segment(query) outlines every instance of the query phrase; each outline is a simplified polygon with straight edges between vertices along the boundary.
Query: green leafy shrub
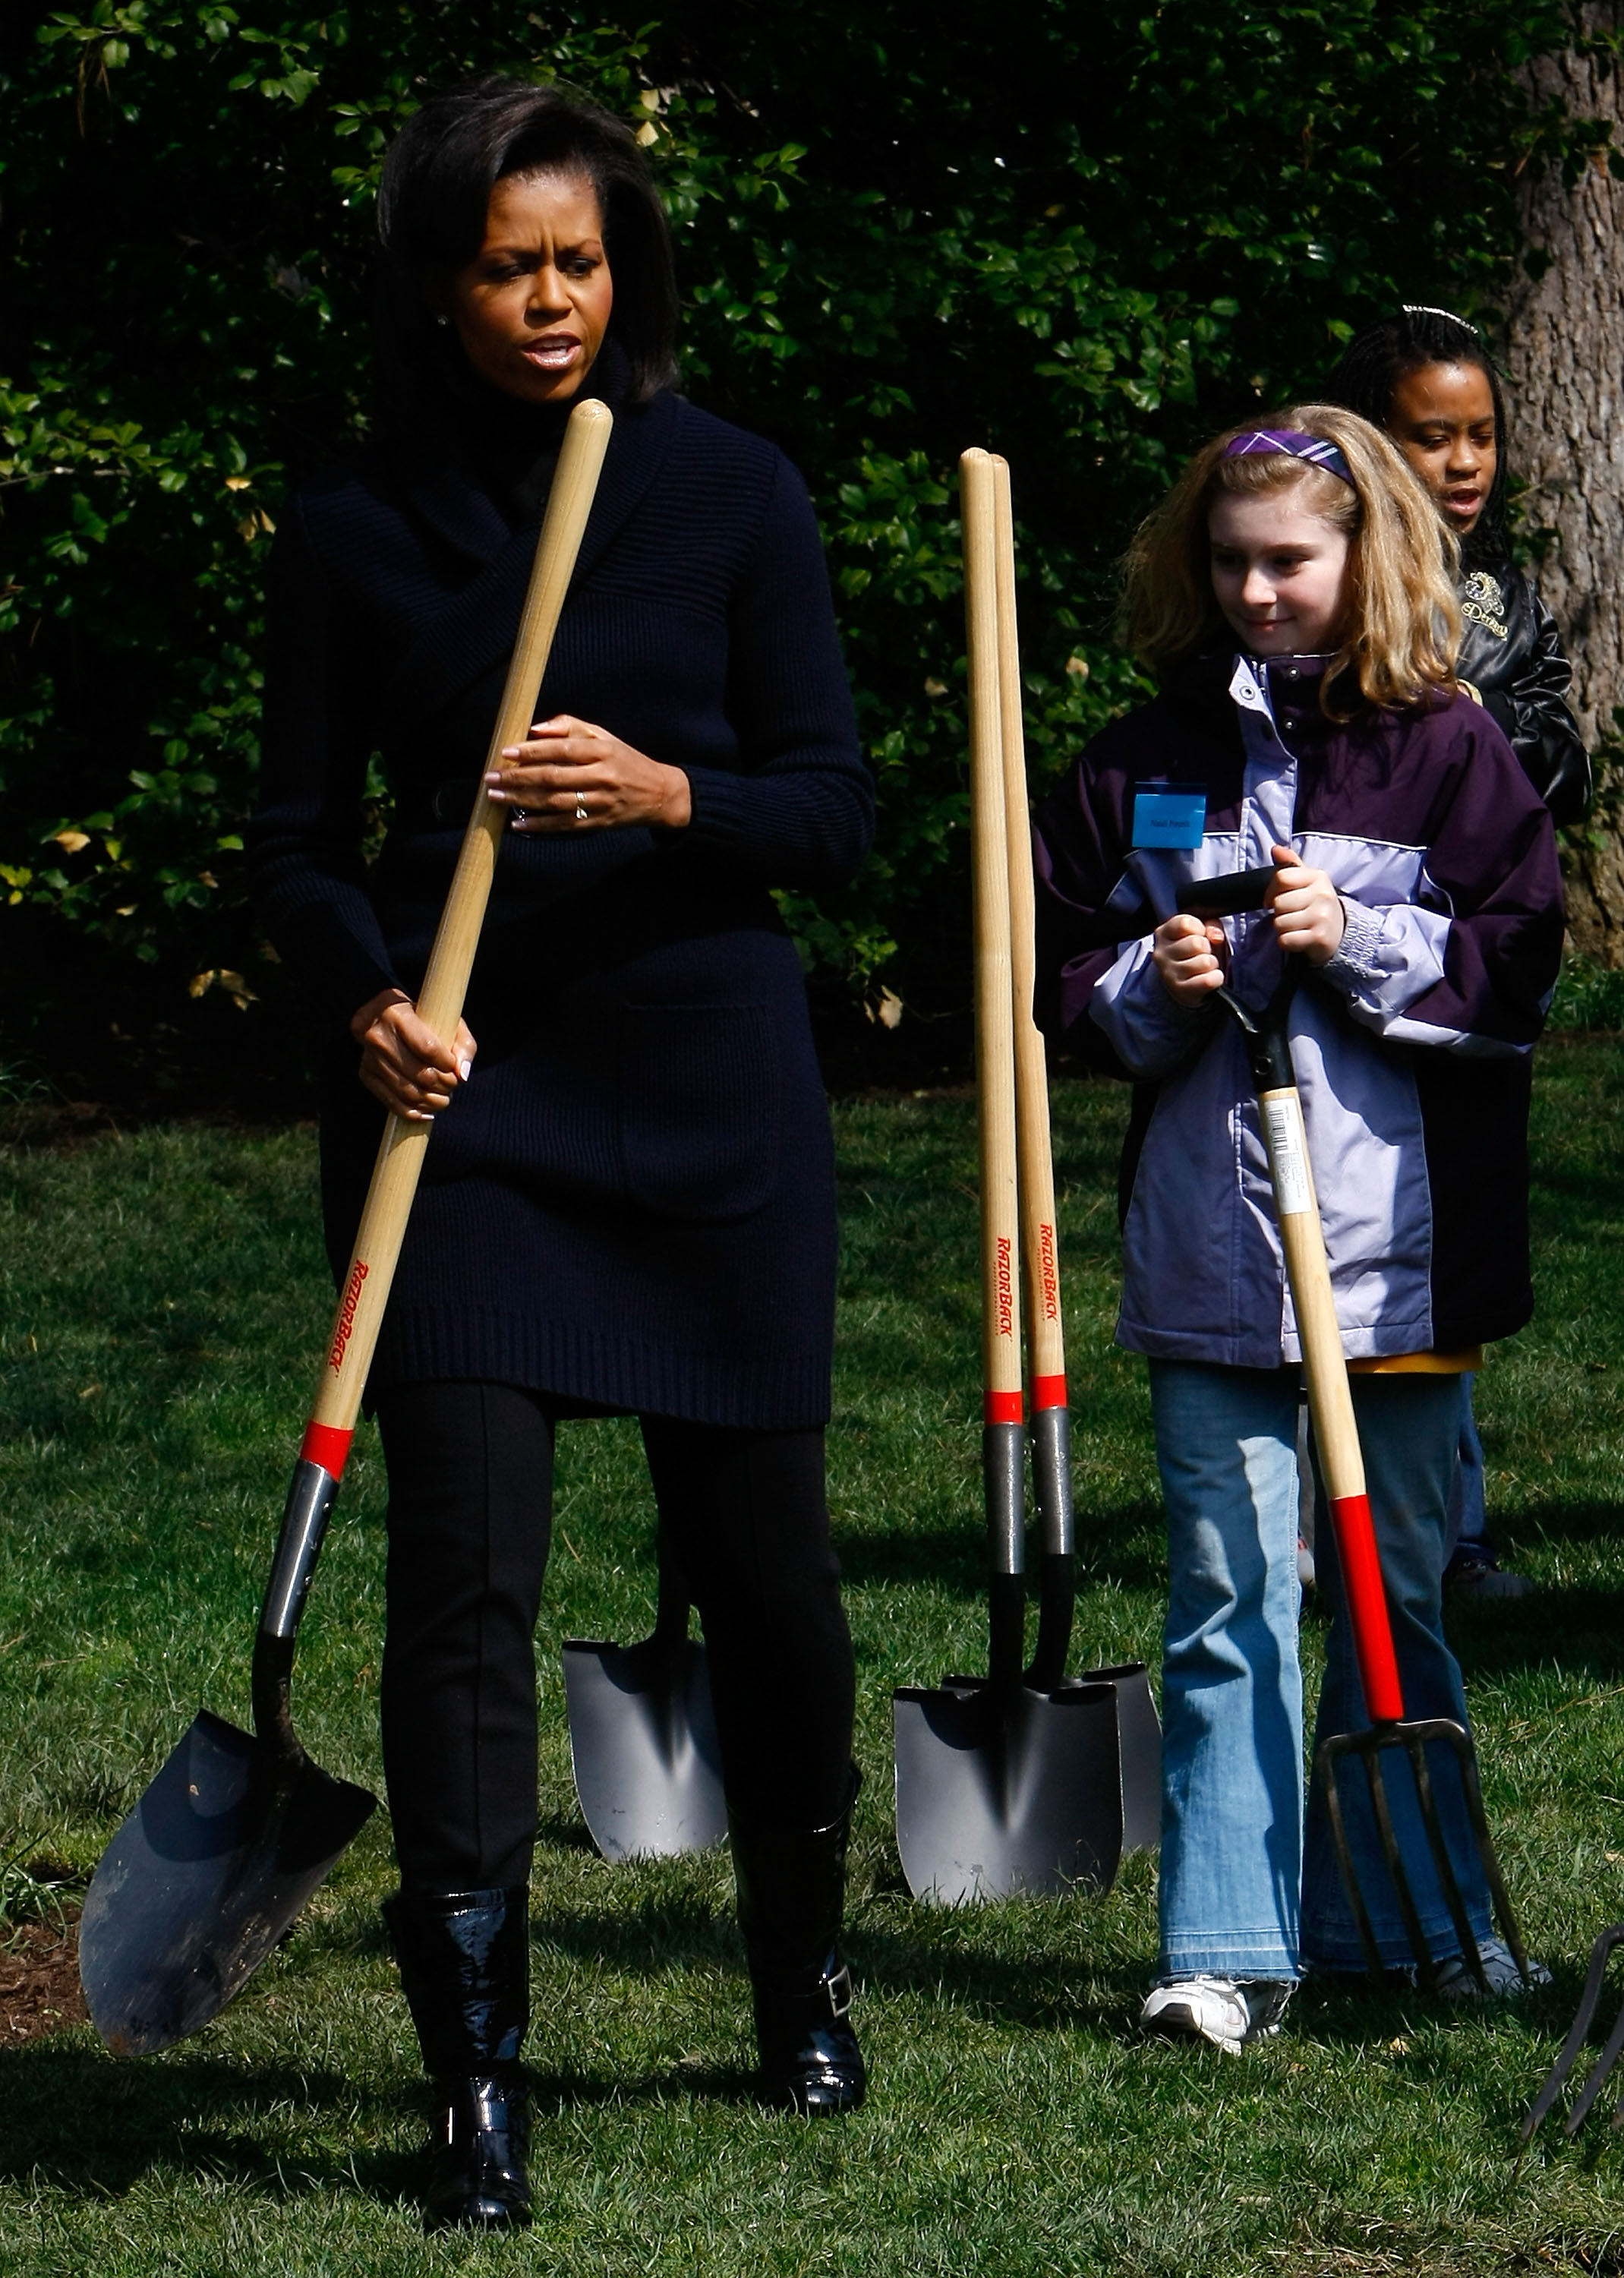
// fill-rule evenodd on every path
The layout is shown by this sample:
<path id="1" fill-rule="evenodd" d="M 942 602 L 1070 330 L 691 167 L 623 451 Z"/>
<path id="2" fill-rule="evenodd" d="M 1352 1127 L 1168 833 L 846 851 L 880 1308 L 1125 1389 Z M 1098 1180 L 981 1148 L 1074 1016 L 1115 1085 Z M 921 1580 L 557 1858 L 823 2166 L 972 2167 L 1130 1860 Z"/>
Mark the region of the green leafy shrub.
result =
<path id="1" fill-rule="evenodd" d="M 264 6 L 99 0 L 0 32 L 0 140 L 8 290 L 0 333 L 0 975 L 7 1027 L 56 1059 L 100 1024 L 178 1021 L 277 998 L 241 891 L 241 831 L 254 797 L 263 565 L 289 474 L 343 447 L 366 424 L 371 200 L 382 148 L 432 82 L 477 67 L 560 77 L 635 120 L 660 166 L 679 237 L 687 383 L 697 400 L 779 440 L 807 472 L 823 520 L 882 821 L 875 860 L 844 894 L 785 905 L 812 964 L 845 986 L 941 1007 L 966 994 L 963 687 L 954 461 L 972 442 L 1004 450 L 1015 470 L 1029 756 L 1041 784 L 1138 685 L 1109 639 L 1115 560 L 1182 451 L 1211 424 L 1310 387 L 1350 329 L 1399 296 L 1487 306 L 1516 244 L 1513 169 L 1550 122 L 1525 117 L 1506 66 L 1566 37 L 1561 9 L 1503 1 L 1207 8 L 1033 0 L 997 24 L 897 0 L 773 9 L 722 0 L 612 19 L 572 4 L 522 14 L 476 0 L 284 15 Z"/>

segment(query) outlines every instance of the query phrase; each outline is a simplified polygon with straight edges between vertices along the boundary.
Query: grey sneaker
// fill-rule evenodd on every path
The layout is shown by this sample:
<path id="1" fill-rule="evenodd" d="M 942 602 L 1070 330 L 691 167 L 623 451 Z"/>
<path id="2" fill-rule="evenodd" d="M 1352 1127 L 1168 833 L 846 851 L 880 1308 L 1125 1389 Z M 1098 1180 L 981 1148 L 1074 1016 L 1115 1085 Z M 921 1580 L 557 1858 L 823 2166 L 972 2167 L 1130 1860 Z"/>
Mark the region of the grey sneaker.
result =
<path id="1" fill-rule="evenodd" d="M 1479 1942 L 1478 1952 L 1488 1984 L 1488 1999 L 1515 1999 L 1533 1989 L 1552 1984 L 1552 1974 L 1548 1967 L 1529 1958 L 1528 1981 L 1524 1980 L 1506 1943 L 1496 1936 Z M 1438 1964 L 1437 1991 L 1441 1999 L 1460 2002 L 1479 2002 L 1486 1999 L 1475 1976 L 1461 1956 L 1456 1955 Z"/>
<path id="2" fill-rule="evenodd" d="M 1236 2056 L 1245 2045 L 1277 2035 L 1295 1984 L 1291 1981 L 1239 1980 L 1209 1975 L 1196 1975 L 1155 1986 L 1145 2003 L 1140 2015 L 1140 2030 L 1167 2038 L 1201 2038 Z"/>

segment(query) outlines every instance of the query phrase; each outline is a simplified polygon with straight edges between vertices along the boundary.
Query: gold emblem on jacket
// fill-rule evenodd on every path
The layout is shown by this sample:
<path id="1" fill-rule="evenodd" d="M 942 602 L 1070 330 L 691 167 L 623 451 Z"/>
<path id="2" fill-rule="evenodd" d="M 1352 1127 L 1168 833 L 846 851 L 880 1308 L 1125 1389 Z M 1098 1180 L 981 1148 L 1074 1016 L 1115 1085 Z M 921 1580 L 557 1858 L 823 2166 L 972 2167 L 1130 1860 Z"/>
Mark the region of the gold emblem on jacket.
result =
<path id="1" fill-rule="evenodd" d="M 1506 596 L 1499 583 L 1490 572 L 1477 569 L 1468 575 L 1462 592 L 1460 606 L 1463 618 L 1482 627 L 1498 639 L 1504 640 L 1507 634 Z"/>

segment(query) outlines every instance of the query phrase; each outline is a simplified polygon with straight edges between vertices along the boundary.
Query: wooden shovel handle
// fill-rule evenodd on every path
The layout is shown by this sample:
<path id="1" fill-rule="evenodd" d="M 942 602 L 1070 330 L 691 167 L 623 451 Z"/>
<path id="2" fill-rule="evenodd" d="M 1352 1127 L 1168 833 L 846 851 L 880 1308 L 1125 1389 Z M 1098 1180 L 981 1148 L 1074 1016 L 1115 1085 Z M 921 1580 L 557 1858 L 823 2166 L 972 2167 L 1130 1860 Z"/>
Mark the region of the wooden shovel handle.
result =
<path id="1" fill-rule="evenodd" d="M 1019 1241 L 1014 1085 L 1010 893 L 999 645 L 995 462 L 987 452 L 972 448 L 960 458 L 969 677 L 971 799 L 981 1228 L 984 1418 L 987 1424 L 1020 1424 L 1022 1376 L 1019 1326 Z"/>
<path id="2" fill-rule="evenodd" d="M 1043 1041 L 1032 1013 L 1035 986 L 1034 893 L 1015 587 L 1015 562 L 1010 470 L 1001 456 L 995 460 L 1000 696 L 1009 893 L 1020 1226 L 1026 1267 L 1027 1357 L 1033 1414 L 1066 1403 L 1064 1346 L 1059 1279 L 1048 1074 Z"/>
<path id="3" fill-rule="evenodd" d="M 1315 1444 L 1338 1547 L 1345 1590 L 1369 1712 L 1376 1723 L 1402 1718 L 1403 1702 L 1358 1435 L 1298 1091 L 1294 1085 L 1258 1094 L 1288 1280 L 1298 1326 Z"/>
<path id="4" fill-rule="evenodd" d="M 614 423 L 606 405 L 591 398 L 576 404 L 567 424 L 497 721 L 416 1009 L 427 1025 L 441 1039 L 454 1038 L 478 942 L 507 814 L 485 792 L 483 776 L 529 728 L 589 516 Z M 343 1282 L 301 1455 L 337 1479 L 342 1472 L 432 1126 L 391 1115 L 385 1128 L 347 1272 Z"/>
<path id="5" fill-rule="evenodd" d="M 969 684 L 971 804 L 980 1200 L 983 1393 L 982 1475 L 988 1543 L 989 1679 L 995 1692 L 1007 1695 L 1018 1685 L 1024 1654 L 1024 1493 L 1019 1254 L 1008 870 L 1000 691 L 995 463 L 986 452 L 973 448 L 960 458 Z"/>

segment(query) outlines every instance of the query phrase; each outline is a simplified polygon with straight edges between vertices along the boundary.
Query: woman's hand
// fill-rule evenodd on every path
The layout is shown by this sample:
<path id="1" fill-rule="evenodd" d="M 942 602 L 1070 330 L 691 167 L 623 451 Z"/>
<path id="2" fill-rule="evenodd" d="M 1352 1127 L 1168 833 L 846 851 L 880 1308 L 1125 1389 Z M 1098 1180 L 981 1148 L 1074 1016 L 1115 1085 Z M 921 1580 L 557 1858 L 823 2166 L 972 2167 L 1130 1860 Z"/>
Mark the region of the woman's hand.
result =
<path id="1" fill-rule="evenodd" d="M 652 760 L 601 728 L 566 715 L 533 724 L 528 742 L 503 749 L 504 766 L 484 778 L 492 800 L 508 807 L 515 831 L 551 833 L 645 824 L 679 829 L 689 823 L 692 811 L 689 780 L 682 769 Z"/>
<path id="2" fill-rule="evenodd" d="M 1221 925 L 1189 913 L 1178 913 L 1157 927 L 1153 936 L 1153 960 L 1163 985 L 1177 1005 L 1194 1007 L 1225 979 L 1219 954 L 1227 941 Z"/>
<path id="3" fill-rule="evenodd" d="M 359 1009 L 350 1023 L 351 1032 L 362 1047 L 360 1081 L 392 1112 L 408 1121 L 427 1121 L 448 1105 L 457 1088 L 469 1077 L 477 1044 L 464 1022 L 459 1021 L 454 1048 L 446 1046 L 419 1017 L 413 1004 L 403 991 L 389 989 Z"/>
<path id="4" fill-rule="evenodd" d="M 1302 953 L 1313 966 L 1323 967 L 1339 948 L 1346 925 L 1346 911 L 1327 871 L 1303 866 L 1291 848 L 1277 844 L 1270 850 L 1277 867 L 1277 878 L 1269 898 L 1273 910 L 1277 941 L 1282 952 Z"/>

